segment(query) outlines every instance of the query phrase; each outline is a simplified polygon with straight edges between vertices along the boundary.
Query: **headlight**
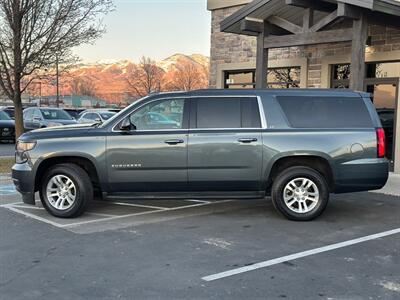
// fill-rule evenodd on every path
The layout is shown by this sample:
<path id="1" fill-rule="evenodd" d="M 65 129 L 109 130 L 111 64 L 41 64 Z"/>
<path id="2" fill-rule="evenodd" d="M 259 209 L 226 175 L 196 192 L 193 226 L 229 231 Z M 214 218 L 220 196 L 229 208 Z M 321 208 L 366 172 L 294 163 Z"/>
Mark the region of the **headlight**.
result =
<path id="1" fill-rule="evenodd" d="M 17 141 L 16 148 L 17 151 L 23 152 L 32 150 L 36 146 L 36 142 L 31 142 L 33 141 L 28 142 L 22 141 Z"/>
<path id="2" fill-rule="evenodd" d="M 50 127 L 63 126 L 63 124 L 55 122 L 49 122 L 47 125 L 47 127 Z"/>
<path id="3" fill-rule="evenodd" d="M 27 151 L 33 150 L 36 145 L 36 141 L 17 141 L 16 147 L 15 158 L 16 163 L 19 164 L 25 163 L 28 159 L 28 155 Z"/>

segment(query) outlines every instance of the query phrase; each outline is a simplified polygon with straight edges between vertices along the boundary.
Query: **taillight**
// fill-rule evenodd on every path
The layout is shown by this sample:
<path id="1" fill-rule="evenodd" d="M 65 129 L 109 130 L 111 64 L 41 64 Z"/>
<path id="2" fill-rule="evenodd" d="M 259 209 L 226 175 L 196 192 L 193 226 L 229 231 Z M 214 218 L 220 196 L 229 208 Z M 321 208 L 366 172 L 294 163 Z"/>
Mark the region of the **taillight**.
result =
<path id="1" fill-rule="evenodd" d="M 385 157 L 385 132 L 383 128 L 378 128 L 376 132 L 377 132 L 377 150 L 378 158 L 381 158 Z"/>

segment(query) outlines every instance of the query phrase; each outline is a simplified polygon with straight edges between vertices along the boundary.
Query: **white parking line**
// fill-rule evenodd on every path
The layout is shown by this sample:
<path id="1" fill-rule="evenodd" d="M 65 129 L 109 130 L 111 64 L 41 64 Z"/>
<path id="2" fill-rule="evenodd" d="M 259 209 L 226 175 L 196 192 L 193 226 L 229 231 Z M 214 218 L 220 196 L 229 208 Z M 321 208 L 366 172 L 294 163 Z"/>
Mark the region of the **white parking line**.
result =
<path id="1" fill-rule="evenodd" d="M 147 205 L 136 204 L 132 203 L 116 202 L 110 202 L 110 204 L 114 204 L 118 205 L 127 206 L 137 207 L 153 209 L 160 210 L 168 210 L 168 208 L 164 207 L 153 206 Z"/>
<path id="2" fill-rule="evenodd" d="M 111 217 L 109 218 L 100 219 L 96 220 L 84 221 L 76 223 L 65 225 L 61 227 L 73 227 L 86 224 L 99 222 L 102 221 L 109 221 L 124 218 L 143 215 L 154 214 L 162 212 L 171 211 L 175 211 L 183 209 L 198 207 L 208 205 L 213 203 L 200 203 L 198 204 L 190 205 L 178 207 L 170 208 L 165 208 L 162 210 L 156 210 L 130 214 Z M 233 200 L 225 200 L 216 202 L 214 203 L 221 203 L 230 202 Z"/>
<path id="3" fill-rule="evenodd" d="M 20 205 L 14 204 L 13 207 L 18 208 L 34 209 L 37 210 L 44 210 L 44 208 L 43 207 L 39 207 L 31 205 Z"/>
<path id="4" fill-rule="evenodd" d="M 208 276 L 202 277 L 203 280 L 208 281 L 212 281 L 232 276 L 243 273 L 248 272 L 267 267 L 309 256 L 338 249 L 373 240 L 393 235 L 400 233 L 400 228 L 391 230 L 355 239 L 347 241 L 329 245 L 322 247 L 281 257 L 265 261 L 251 265 L 230 270 Z"/>
<path id="5" fill-rule="evenodd" d="M 85 214 L 97 216 L 106 217 L 112 217 L 117 215 L 106 214 L 102 213 L 89 212 L 85 212 Z"/>
<path id="6" fill-rule="evenodd" d="M 191 202 L 206 203 L 211 203 L 211 201 L 199 200 L 189 199 L 191 200 L 185 200 Z"/>
<path id="7" fill-rule="evenodd" d="M 196 200 L 197 204 L 192 204 L 188 205 L 169 208 L 146 205 L 136 204 L 132 203 L 114 202 L 110 202 L 107 204 L 123 205 L 135 207 L 139 207 L 148 208 L 153 210 L 144 212 L 121 215 L 115 215 L 91 212 L 87 212 L 86 214 L 100 216 L 105 218 L 101 218 L 93 220 L 83 221 L 66 224 L 61 224 L 22 210 L 23 209 L 43 210 L 44 208 L 40 207 L 24 205 L 24 202 L 19 202 L 0 205 L 0 206 L 30 218 L 50 224 L 59 228 L 73 227 L 92 223 L 115 220 L 124 218 L 158 213 L 160 212 L 182 210 L 182 209 L 193 208 L 213 204 L 214 202 L 204 201 L 197 201 Z M 233 200 L 223 200 L 214 203 L 230 202 Z"/>
<path id="8" fill-rule="evenodd" d="M 11 211 L 18 213 L 30 218 L 35 219 L 42 222 L 52 225 L 56 227 L 64 227 L 64 225 L 52 221 L 45 218 L 40 217 L 30 213 L 26 212 L 11 205 L 5 205 L 1 206 L 4 207 L 10 210 Z"/>

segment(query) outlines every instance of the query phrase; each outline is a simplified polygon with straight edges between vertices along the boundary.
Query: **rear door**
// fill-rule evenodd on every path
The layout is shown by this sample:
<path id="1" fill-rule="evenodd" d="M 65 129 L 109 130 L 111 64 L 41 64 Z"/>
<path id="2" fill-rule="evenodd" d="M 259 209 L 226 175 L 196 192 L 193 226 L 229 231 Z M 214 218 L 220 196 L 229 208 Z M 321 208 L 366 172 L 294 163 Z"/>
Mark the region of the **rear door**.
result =
<path id="1" fill-rule="evenodd" d="M 188 154 L 188 174 L 189 186 L 192 191 L 258 191 L 260 187 L 260 182 L 262 166 L 262 138 L 261 131 L 262 124 L 257 97 L 200 97 L 192 100 L 190 116 L 190 124 Z"/>

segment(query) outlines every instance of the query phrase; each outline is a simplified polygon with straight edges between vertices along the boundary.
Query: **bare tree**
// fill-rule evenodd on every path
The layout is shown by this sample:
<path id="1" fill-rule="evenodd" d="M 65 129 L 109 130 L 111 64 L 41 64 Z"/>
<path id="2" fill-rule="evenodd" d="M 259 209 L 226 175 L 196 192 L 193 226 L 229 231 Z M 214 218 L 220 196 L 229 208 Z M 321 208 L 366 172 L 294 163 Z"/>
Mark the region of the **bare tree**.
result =
<path id="1" fill-rule="evenodd" d="M 95 96 L 95 84 L 90 78 L 86 77 L 74 77 L 70 83 L 70 89 L 72 94 L 75 95 L 91 96 Z"/>
<path id="2" fill-rule="evenodd" d="M 280 69 L 268 69 L 268 75 L 269 75 L 273 78 L 273 82 L 269 83 L 273 85 L 276 84 L 280 85 L 283 88 L 299 88 L 300 86 L 299 78 L 299 74 L 297 70 L 292 68 L 282 68 Z"/>
<path id="3" fill-rule="evenodd" d="M 63 64 L 70 59 L 71 48 L 95 41 L 105 31 L 100 18 L 114 8 L 111 0 L 0 0 L 0 86 L 8 97 L 14 102 L 16 116 L 16 137 L 20 136 L 23 132 L 22 108 L 21 95 L 33 80 L 37 71 L 43 68 L 53 67 L 57 64 Z"/>
<path id="4" fill-rule="evenodd" d="M 206 88 L 208 85 L 208 77 L 206 68 L 194 62 L 182 60 L 179 60 L 175 66 L 175 70 L 171 71 L 171 74 L 169 74 L 169 80 L 166 86 L 168 90 L 180 90 L 189 91 L 197 89 Z"/>
<path id="5" fill-rule="evenodd" d="M 164 72 L 161 68 L 157 66 L 155 61 L 147 57 L 142 57 L 138 65 L 134 65 L 127 71 L 126 80 L 133 93 L 138 97 L 143 97 L 153 92 L 157 92 L 161 91 L 162 82 L 164 74 Z"/>

